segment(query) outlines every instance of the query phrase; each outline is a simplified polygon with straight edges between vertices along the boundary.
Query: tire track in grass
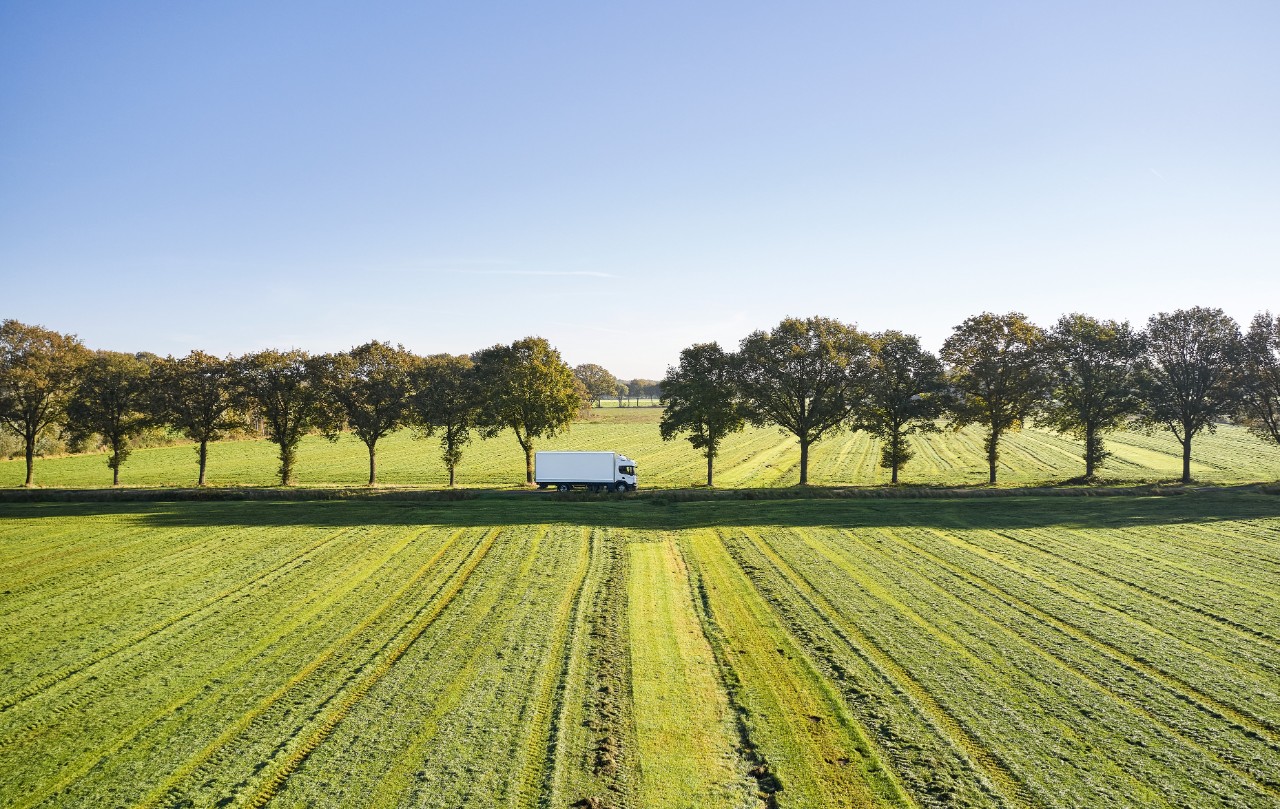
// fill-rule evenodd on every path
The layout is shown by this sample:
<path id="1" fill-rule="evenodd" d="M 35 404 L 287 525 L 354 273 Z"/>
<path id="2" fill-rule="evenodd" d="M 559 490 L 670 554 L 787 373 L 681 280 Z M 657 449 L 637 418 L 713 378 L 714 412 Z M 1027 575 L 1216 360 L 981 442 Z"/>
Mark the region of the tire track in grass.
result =
<path id="1" fill-rule="evenodd" d="M 1194 613 L 1219 625 L 1227 631 L 1242 636 L 1247 640 L 1260 641 L 1280 650 L 1280 639 L 1269 633 L 1244 624 L 1205 608 L 1139 583 L 1119 574 L 1121 568 L 1127 569 L 1130 565 L 1111 560 L 1112 566 L 1108 570 L 1047 549 L 1044 545 L 1030 543 L 1007 532 L 994 532 L 1012 543 L 1031 549 L 1067 566 L 1077 568 L 1108 581 L 1113 581 L 1171 606 Z M 1179 565 L 1169 559 L 1159 562 L 1185 574 L 1191 574 L 1213 583 L 1261 597 L 1266 602 L 1274 603 L 1278 598 L 1277 594 L 1255 588 L 1218 573 L 1212 573 L 1188 566 Z M 1029 529 L 1028 534 L 1042 537 L 1042 532 Z M 1081 554 L 1096 556 L 1094 552 L 1081 548 Z M 1273 664 L 1267 668 L 1274 673 L 1280 670 Z"/>
<path id="2" fill-rule="evenodd" d="M 578 614 L 596 541 L 592 529 L 583 526 L 574 580 L 561 598 L 553 619 L 554 631 L 548 645 L 548 662 L 544 665 L 532 700 L 533 710 L 531 719 L 521 723 L 528 730 L 522 748 L 523 758 L 517 804 L 525 809 L 549 805 L 559 735 L 555 722 L 562 713 L 571 661 L 569 656 L 576 627 L 569 619 Z"/>
<path id="3" fill-rule="evenodd" d="M 415 721 L 417 727 L 408 745 L 397 751 L 390 767 L 378 780 L 377 788 L 367 802 L 372 806 L 386 806 L 402 802 L 413 786 L 415 770 L 421 767 L 426 752 L 438 738 L 440 720 L 457 710 L 467 697 L 477 675 L 477 665 L 499 650 L 500 638 L 506 627 L 521 623 L 513 616 L 520 601 L 528 598 L 535 585 L 531 572 L 547 534 L 547 525 L 539 525 L 518 569 L 508 571 L 502 567 L 480 578 L 476 593 L 458 603 L 459 618 L 447 627 L 448 641 L 437 651 L 435 647 L 419 653 L 426 659 L 438 654 L 452 660 L 462 659 L 460 665 L 448 672 L 433 672 L 432 681 L 437 682 L 447 677 L 447 683 L 435 690 L 440 695 Z M 465 643 L 465 651 L 459 654 L 447 642 Z M 503 534 L 508 543 L 514 542 L 509 530 Z"/>
<path id="4" fill-rule="evenodd" d="M 798 647 L 712 529 L 686 534 L 696 591 L 702 601 L 707 636 L 721 666 L 726 689 L 740 713 L 744 737 L 744 755 L 760 757 L 761 762 L 752 772 L 767 789 L 771 807 L 836 807 L 913 806 L 910 799 L 882 763 L 844 703 Z"/>
<path id="5" fill-rule="evenodd" d="M 1061 695 L 1056 684 L 1044 686 L 1027 672 L 1016 670 L 1013 678 L 995 661 L 979 656 L 976 649 L 961 638 L 976 639 L 971 630 L 963 629 L 964 637 L 941 626 L 948 618 L 944 611 L 932 620 L 893 593 L 894 583 L 878 581 L 862 567 L 845 558 L 827 543 L 816 539 L 805 529 L 791 529 L 810 549 L 845 574 L 872 598 L 891 607 L 894 612 L 931 637 L 941 647 L 968 663 L 977 672 L 984 686 L 1003 682 L 1007 687 L 1029 692 L 1033 690 L 1043 692 L 1033 697 L 1034 705 L 1053 704 Z M 1091 756 L 1089 765 L 1131 784 L 1134 788 L 1126 793 L 1142 800 L 1144 805 L 1170 805 L 1153 786 L 1139 779 L 1129 770 L 1105 756 Z M 1090 750 L 1086 740 L 1075 733 L 1075 728 L 1066 718 L 1051 711 L 1036 712 L 1042 733 L 1051 726 L 1063 737 L 1077 746 L 1077 755 Z M 1039 772 L 1032 770 L 1023 781 L 1030 791 L 1033 779 L 1042 794 L 1052 795 L 1059 785 L 1041 780 Z M 895 640 L 902 628 L 889 628 Z M 1007 758 L 1000 758 L 1012 772 L 1014 766 Z M 1052 753 L 1058 747 L 1055 743 L 1046 752 Z M 993 649 L 997 657 L 1002 653 L 998 647 Z M 938 687 L 943 687 L 949 681 L 945 680 Z M 988 731 L 993 735 L 997 728 Z M 973 730 L 975 737 L 981 734 Z"/>
<path id="6" fill-rule="evenodd" d="M 1164 671 L 1144 660 L 1128 653 L 1092 632 L 1071 622 L 1054 617 L 1056 624 L 1080 640 L 1105 649 L 1118 660 L 1123 660 L 1127 667 L 1143 674 L 1180 693 L 1186 700 L 1200 702 L 1207 712 L 1216 714 L 1261 735 L 1273 744 L 1277 743 L 1277 729 L 1263 718 L 1249 715 L 1201 690 L 1178 676 Z M 1135 625 L 1144 633 L 1164 636 L 1179 645 L 1184 645 L 1180 639 L 1146 623 L 1133 618 L 1125 612 L 1096 599 L 1088 598 L 1088 594 L 1044 577 L 1033 570 L 952 534 L 936 529 L 924 529 L 949 545 L 960 548 L 993 564 L 1053 592 L 1077 604 L 1087 604 L 1115 617 L 1127 625 Z M 1196 649 L 1215 659 L 1223 666 L 1230 667 L 1230 662 Z"/>
<path id="7" fill-rule="evenodd" d="M 962 603 L 975 616 L 984 618 L 1001 633 L 1014 637 L 1043 657 L 1077 676 L 1095 690 L 1105 694 L 1129 711 L 1150 721 L 1198 752 L 1203 757 L 1213 761 L 1275 798 L 1280 798 L 1280 782 L 1255 774 L 1223 756 L 1216 750 L 1187 733 L 1176 719 L 1168 718 L 1136 700 L 1142 693 L 1126 696 L 1052 649 L 1046 647 L 1042 635 L 1015 629 L 962 596 L 913 570 L 915 575 L 923 577 L 932 587 Z M 1121 660 L 1087 642 L 1060 621 L 1032 604 L 1003 589 L 979 575 L 947 561 L 914 544 L 894 531 L 882 529 L 879 534 L 908 553 L 921 559 L 952 577 L 967 584 L 972 590 L 1057 631 L 1066 638 L 1101 653 L 1102 657 L 1137 675 L 1142 673 L 1128 666 Z M 1188 701 L 1179 692 L 1167 691 L 1179 703 L 1203 712 L 1204 706 Z M 1280 747 L 1270 745 L 1267 755 L 1280 756 Z M 1206 715 L 1227 724 L 1227 718 L 1208 711 Z M 846 535 L 866 548 L 866 543 L 846 531 Z M 1242 740 L 1236 739 L 1237 746 Z"/>
<path id="8" fill-rule="evenodd" d="M 447 548 L 442 547 L 423 564 L 413 577 L 385 600 L 357 626 L 314 657 L 283 684 L 229 726 L 202 750 L 151 790 L 137 805 L 141 807 L 155 806 L 176 790 L 179 784 L 209 762 L 235 738 L 250 728 L 280 700 L 305 682 L 328 661 L 351 644 L 353 640 L 383 617 L 416 583 L 426 575 L 445 554 Z M 498 532 L 491 530 L 481 540 L 468 557 L 459 562 L 459 567 L 446 576 L 433 594 L 415 614 L 418 619 L 425 614 L 432 620 L 439 614 L 492 546 Z M 411 618 L 398 632 L 413 624 L 415 619 Z M 383 650 L 394 640 L 394 636 L 383 645 Z"/>
<path id="9" fill-rule="evenodd" d="M 355 529 L 347 529 L 331 533 L 289 558 L 245 583 L 224 589 L 212 597 L 189 609 L 167 617 L 75 664 L 69 665 L 37 679 L 17 691 L 0 697 L 0 714 L 8 710 L 54 685 L 73 677 L 84 678 L 89 670 L 110 658 L 184 621 L 195 617 L 221 602 L 239 594 L 249 592 L 271 579 L 287 573 L 316 551 Z"/>
<path id="10" fill-rule="evenodd" d="M 557 727 L 557 743 L 549 801 L 550 807 L 579 806 L 585 801 L 607 799 L 614 809 L 634 809 L 637 740 L 631 691 L 632 665 L 627 642 L 630 608 L 627 585 L 630 579 L 627 550 L 630 533 L 604 528 L 592 532 L 594 542 L 592 564 L 597 568 L 588 573 L 587 592 L 576 618 L 571 667 L 566 676 L 567 689 Z"/>
<path id="11" fill-rule="evenodd" d="M 1032 807 L 1038 805 L 1027 787 L 1004 761 L 980 740 L 948 709 L 939 702 L 928 689 L 914 678 L 909 671 L 853 622 L 847 619 L 810 580 L 784 560 L 774 547 L 756 532 L 745 532 L 745 536 L 801 599 L 811 607 L 850 647 L 853 652 L 863 659 L 889 683 L 893 689 L 907 698 L 926 722 L 947 738 L 1006 805 L 1014 807 Z"/>
<path id="12" fill-rule="evenodd" d="M 270 801 L 289 777 L 332 732 L 339 722 L 400 659 L 438 617 L 467 582 L 476 568 L 484 558 L 501 532 L 495 528 L 490 530 L 478 550 L 449 581 L 430 602 L 432 607 L 424 606 L 416 619 L 406 626 L 408 636 L 393 647 L 377 665 L 323 717 L 320 723 L 282 763 L 277 765 L 252 797 L 245 803 L 250 807 L 263 807 Z M 387 610 L 402 593 L 398 592 L 379 608 L 378 615 Z M 307 667 L 312 671 L 320 666 L 317 661 Z M 378 651 L 380 655 L 392 642 L 393 638 Z M 230 740 L 232 734 L 223 734 Z"/>
<path id="13" fill-rule="evenodd" d="M 628 601 L 631 605 L 629 633 L 633 667 L 632 687 L 638 744 L 639 804 L 647 809 L 696 805 L 701 809 L 739 807 L 751 794 L 744 766 L 740 766 L 735 747 L 735 727 L 728 698 L 717 677 L 715 658 L 695 612 L 687 567 L 670 535 L 659 541 L 629 543 Z"/>
<path id="14" fill-rule="evenodd" d="M 285 613 L 280 617 L 287 619 L 277 629 L 250 648 L 210 673 L 204 682 L 216 681 L 244 667 L 300 628 L 308 625 L 319 615 L 364 583 L 430 528 L 425 528 L 407 534 L 389 553 L 369 561 L 352 563 L 346 570 L 359 566 L 364 569 L 357 575 L 350 575 L 345 571 L 334 577 L 341 585 L 329 591 L 321 598 L 307 603 L 292 615 Z M 204 685 L 198 684 L 169 702 L 163 707 L 140 718 L 118 733 L 110 745 L 89 752 L 72 762 L 59 766 L 59 780 L 41 790 L 30 803 L 37 803 L 45 797 L 57 794 L 135 740 L 146 728 L 186 707 L 206 693 Z M 464 532 L 459 528 L 442 544 L 441 551 L 446 551 Z M 208 695 L 205 699 L 215 699 L 217 695 Z M 200 715 L 196 709 L 192 714 Z"/>

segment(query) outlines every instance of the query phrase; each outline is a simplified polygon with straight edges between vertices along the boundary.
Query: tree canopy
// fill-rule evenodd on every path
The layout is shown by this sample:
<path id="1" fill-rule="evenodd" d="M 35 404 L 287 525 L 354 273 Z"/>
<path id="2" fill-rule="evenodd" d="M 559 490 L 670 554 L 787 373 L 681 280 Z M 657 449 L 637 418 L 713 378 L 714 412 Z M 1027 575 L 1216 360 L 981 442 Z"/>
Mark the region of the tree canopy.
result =
<path id="1" fill-rule="evenodd" d="M 1125 322 L 1101 321 L 1079 313 L 1061 316 L 1049 333 L 1046 343 L 1046 367 L 1050 389 L 1041 418 L 1045 424 L 1084 441 L 1085 479 L 1093 479 L 1097 468 L 1109 456 L 1102 435 L 1120 427 L 1138 412 L 1141 401 L 1138 384 L 1143 348 L 1142 337 Z"/>
<path id="2" fill-rule="evenodd" d="M 598 407 L 604 398 L 616 396 L 619 381 L 614 375 L 600 365 L 591 363 L 577 365 L 572 372 L 582 383 L 591 402 Z"/>
<path id="3" fill-rule="evenodd" d="M 369 486 L 377 483 L 376 445 L 379 440 L 408 423 L 411 413 L 411 375 L 418 361 L 417 357 L 403 348 L 372 340 L 347 352 L 315 358 L 322 377 L 321 385 L 329 401 L 334 405 L 333 418 L 328 420 L 326 431 L 330 438 L 336 438 L 336 431 L 344 425 L 367 446 L 369 461 Z"/>
<path id="4" fill-rule="evenodd" d="M 34 460 L 37 441 L 47 432 L 63 421 L 68 403 L 77 383 L 77 371 L 88 352 L 74 335 L 66 335 L 40 327 L 8 319 L 0 323 L 0 420 L 23 439 L 26 464 L 25 486 L 34 486 Z"/>
<path id="5" fill-rule="evenodd" d="M 583 404 L 574 373 L 548 341 L 540 337 L 528 337 L 506 345 L 496 345 L 473 354 L 475 371 L 482 393 L 479 426 L 483 436 L 492 437 L 504 429 L 512 429 L 525 455 L 527 483 L 532 484 L 534 479 L 533 447 L 535 439 L 555 436 L 569 427 Z"/>
<path id="6" fill-rule="evenodd" d="M 828 433 L 841 429 L 857 401 L 858 390 L 869 370 L 870 344 L 868 337 L 853 326 L 823 317 L 812 317 L 807 319 L 785 318 L 771 332 L 757 331 L 742 340 L 738 357 L 744 414 L 750 422 L 759 426 L 774 425 L 796 436 L 800 445 L 800 485 L 807 485 L 810 446 Z"/>
<path id="7" fill-rule="evenodd" d="M 746 424 L 741 405 L 734 357 L 724 352 L 715 342 L 695 345 L 682 350 L 678 367 L 670 367 L 662 383 L 662 404 L 664 409 L 659 426 L 662 440 L 671 440 L 683 433 L 688 433 L 687 439 L 694 448 L 702 450 L 707 460 L 707 487 L 714 486 L 714 462 L 720 443 L 725 436 L 742 430 Z"/>
<path id="8" fill-rule="evenodd" d="M 990 483 L 996 483 L 1000 439 L 1007 431 L 1019 429 L 1024 421 L 1041 404 L 1047 382 L 1041 349 L 1045 334 L 1020 313 L 1013 312 L 1002 315 L 986 313 L 966 318 L 944 342 L 940 357 L 948 367 L 948 379 L 955 395 L 952 407 L 952 421 L 955 426 L 977 424 L 987 428 L 986 447 Z"/>
<path id="9" fill-rule="evenodd" d="M 854 428 L 867 431 L 881 440 L 881 466 L 891 470 L 891 483 L 899 483 L 899 468 L 913 456 L 905 436 L 915 432 L 937 431 L 935 421 L 946 411 L 948 389 L 940 360 L 921 347 L 918 337 L 895 331 L 887 331 L 872 336 L 872 351 L 870 371 L 863 384 L 861 399 L 852 416 Z"/>
<path id="10" fill-rule="evenodd" d="M 304 351 L 296 349 L 284 352 L 269 349 L 242 357 L 238 363 L 238 378 L 247 404 L 262 420 L 267 437 L 279 447 L 279 473 L 281 485 L 290 485 L 293 481 L 297 447 L 303 437 L 314 429 L 331 430 L 331 414 L 328 410 L 322 375 L 315 359 Z"/>
<path id="11" fill-rule="evenodd" d="M 199 469 L 197 485 L 206 486 L 206 472 L 209 442 L 218 440 L 231 431 L 243 428 L 246 423 L 236 409 L 238 389 L 236 362 L 230 358 L 222 359 L 197 350 L 180 359 L 166 358 L 158 361 L 152 369 L 153 384 L 152 399 L 155 416 L 158 421 L 180 432 L 195 443 Z"/>
<path id="12" fill-rule="evenodd" d="M 425 436 L 439 435 L 442 460 L 448 472 L 450 487 L 456 484 L 456 469 L 461 463 L 464 448 L 470 441 L 479 415 L 480 393 L 473 362 L 470 357 L 441 354 L 424 358 L 414 371 L 412 405 L 414 423 Z"/>
<path id="13" fill-rule="evenodd" d="M 1181 443 L 1183 451 L 1182 482 L 1191 483 L 1192 440 L 1202 430 L 1215 431 L 1215 420 L 1233 413 L 1240 403 L 1241 393 L 1236 374 L 1243 347 L 1238 325 L 1220 309 L 1194 307 L 1152 316 L 1148 321 L 1142 380 L 1143 418 L 1148 424 L 1166 429 Z"/>
<path id="14" fill-rule="evenodd" d="M 132 354 L 97 350 L 81 365 L 78 384 L 68 403 L 67 414 L 69 433 L 79 441 L 93 434 L 99 435 L 108 449 L 107 466 L 112 470 L 113 486 L 119 485 L 120 468 L 131 454 L 130 442 L 155 422 L 152 413 L 150 363 Z"/>

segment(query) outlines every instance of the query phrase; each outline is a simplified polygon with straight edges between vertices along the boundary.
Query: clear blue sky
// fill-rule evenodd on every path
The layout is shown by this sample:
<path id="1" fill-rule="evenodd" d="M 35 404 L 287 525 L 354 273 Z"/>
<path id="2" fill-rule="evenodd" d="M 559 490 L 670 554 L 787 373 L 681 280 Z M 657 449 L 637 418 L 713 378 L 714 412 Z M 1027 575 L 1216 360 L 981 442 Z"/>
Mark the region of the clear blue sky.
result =
<path id="1" fill-rule="evenodd" d="M 90 3 L 0 0 L 0 315 L 76 333 L 92 347 L 183 354 L 194 347 L 221 354 L 272 347 L 330 351 L 381 338 L 423 353 L 464 352 L 536 333 L 551 340 L 571 363 L 598 362 L 624 377 L 659 377 L 687 344 L 718 339 L 725 347 L 787 315 L 835 317 L 873 331 L 892 327 L 918 334 L 934 349 L 966 315 L 1017 309 L 1046 325 L 1068 310 L 1143 323 L 1152 312 L 1193 305 L 1220 306 L 1242 321 L 1280 302 L 1280 2 L 646 2 Z"/>

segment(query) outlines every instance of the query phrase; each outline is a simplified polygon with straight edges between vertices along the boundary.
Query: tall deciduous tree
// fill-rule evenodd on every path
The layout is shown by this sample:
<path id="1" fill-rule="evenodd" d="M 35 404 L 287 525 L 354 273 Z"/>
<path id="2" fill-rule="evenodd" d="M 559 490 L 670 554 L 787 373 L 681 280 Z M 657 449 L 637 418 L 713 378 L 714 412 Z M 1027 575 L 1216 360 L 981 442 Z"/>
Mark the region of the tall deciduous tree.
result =
<path id="1" fill-rule="evenodd" d="M 567 429 L 583 404 L 572 369 L 562 360 L 560 354 L 543 337 L 528 337 L 508 345 L 496 345 L 472 355 L 482 392 L 482 405 L 479 425 L 483 436 L 491 437 L 507 427 L 513 431 L 525 455 L 527 483 L 532 484 L 534 478 L 533 443 L 535 439 L 552 437 Z"/>
<path id="2" fill-rule="evenodd" d="M 1243 403 L 1240 421 L 1259 437 L 1280 442 L 1280 317 L 1273 318 L 1268 312 L 1256 315 L 1245 338 L 1241 380 Z"/>
<path id="3" fill-rule="evenodd" d="M 224 359 L 196 350 L 181 359 L 165 358 L 153 366 L 153 408 L 158 421 L 179 431 L 197 445 L 196 451 L 199 467 L 197 486 L 206 486 L 208 444 L 245 425 L 237 410 L 236 362 L 229 358 Z"/>
<path id="4" fill-rule="evenodd" d="M 807 485 L 809 448 L 824 435 L 841 429 L 857 400 L 859 388 L 869 371 L 870 343 L 868 337 L 854 327 L 829 318 L 814 317 L 806 319 L 786 318 L 770 332 L 757 331 L 742 340 L 738 357 L 744 414 L 755 425 L 775 425 L 796 436 L 800 444 L 800 485 Z"/>
<path id="5" fill-rule="evenodd" d="M 34 460 L 37 441 L 65 418 L 66 408 L 77 382 L 77 370 L 87 353 L 77 337 L 8 319 L 0 323 L 0 420 L 23 440 L 26 464 L 25 486 L 34 486 Z"/>
<path id="6" fill-rule="evenodd" d="M 108 451 L 107 466 L 112 470 L 114 487 L 119 485 L 120 468 L 131 454 L 130 442 L 154 423 L 151 405 L 151 364 L 132 354 L 97 350 L 81 366 L 78 385 L 68 404 L 67 415 L 69 432 L 74 439 L 83 440 L 94 433 L 100 436 Z"/>
<path id="7" fill-rule="evenodd" d="M 425 436 L 439 435 L 441 457 L 448 471 L 450 487 L 455 486 L 456 469 L 461 462 L 464 448 L 471 440 L 480 409 L 480 396 L 473 362 L 470 357 L 443 354 L 426 357 L 416 368 L 413 377 L 414 392 L 411 399 L 414 422 Z"/>
<path id="8" fill-rule="evenodd" d="M 987 428 L 985 445 L 989 468 L 989 483 L 996 483 L 1000 439 L 1007 431 L 1019 429 L 1024 421 L 1042 402 L 1047 383 L 1041 348 L 1044 338 L 1044 332 L 1026 319 L 1021 313 L 1013 312 L 1003 315 L 985 313 L 966 319 L 944 343 L 940 357 L 949 368 L 949 380 L 955 396 L 952 408 L 954 426 L 977 424 Z"/>
<path id="9" fill-rule="evenodd" d="M 1061 317 L 1049 333 L 1045 346 L 1050 389 L 1042 417 L 1046 425 L 1084 440 L 1085 479 L 1094 479 L 1096 469 L 1108 457 L 1103 438 L 1104 434 L 1122 426 L 1126 419 L 1137 415 L 1141 402 L 1138 385 L 1143 348 L 1142 339 L 1127 322 L 1101 321 L 1082 314 L 1069 314 Z"/>
<path id="10" fill-rule="evenodd" d="M 872 336 L 871 371 L 866 380 L 861 401 L 852 414 L 853 428 L 867 431 L 881 440 L 881 467 L 891 470 L 891 483 L 899 483 L 899 470 L 913 455 L 907 444 L 907 434 L 937 431 L 936 421 L 946 410 L 948 388 L 940 361 L 921 346 L 918 337 L 895 331 L 887 331 Z"/>
<path id="11" fill-rule="evenodd" d="M 688 433 L 687 439 L 694 448 L 702 450 L 707 460 L 707 487 L 714 486 L 714 460 L 724 436 L 743 430 L 745 424 L 733 355 L 725 353 L 715 342 L 695 345 L 682 350 L 678 367 L 669 367 L 662 383 L 662 404 L 664 410 L 659 424 L 662 440 L 671 440 L 683 433 Z"/>
<path id="12" fill-rule="evenodd" d="M 661 394 L 660 383 L 655 380 L 641 378 L 631 379 L 628 383 L 628 396 L 637 407 L 641 398 L 660 398 Z"/>
<path id="13" fill-rule="evenodd" d="M 1192 443 L 1194 436 L 1203 430 L 1214 432 L 1215 420 L 1231 414 L 1239 405 L 1240 391 L 1236 383 L 1236 367 L 1243 350 L 1238 324 L 1220 309 L 1195 307 L 1151 316 L 1145 335 L 1146 348 L 1142 389 L 1144 421 L 1170 431 L 1183 447 L 1182 483 L 1191 483 Z"/>
<path id="14" fill-rule="evenodd" d="M 419 358 L 401 347 L 373 341 L 341 353 L 317 358 L 317 364 L 322 370 L 323 384 L 326 395 L 335 407 L 335 417 L 326 431 L 330 438 L 336 438 L 336 431 L 344 424 L 367 446 L 369 460 L 369 486 L 376 483 L 376 445 L 379 440 L 407 423 L 412 411 L 410 397 L 412 389 L 410 376 Z"/>
<path id="15" fill-rule="evenodd" d="M 238 362 L 238 380 L 247 404 L 262 420 L 268 439 L 278 445 L 280 465 L 278 471 L 281 485 L 290 485 L 293 481 L 298 443 L 308 433 L 316 429 L 331 430 L 331 418 L 316 361 L 303 350 L 278 351 L 269 349 L 243 357 Z"/>
<path id="16" fill-rule="evenodd" d="M 614 396 L 616 392 L 618 381 L 614 375 L 600 365 L 591 363 L 577 365 L 572 372 L 582 382 L 592 403 L 599 408 L 604 398 Z"/>

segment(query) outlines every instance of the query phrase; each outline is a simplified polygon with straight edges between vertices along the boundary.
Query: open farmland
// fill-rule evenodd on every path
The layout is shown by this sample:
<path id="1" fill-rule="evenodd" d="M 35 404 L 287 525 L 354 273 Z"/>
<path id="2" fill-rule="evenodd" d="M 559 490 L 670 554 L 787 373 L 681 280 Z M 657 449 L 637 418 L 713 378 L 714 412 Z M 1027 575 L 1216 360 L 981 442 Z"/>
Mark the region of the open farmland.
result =
<path id="1" fill-rule="evenodd" d="M 463 501 L 417 501 L 6 504 L 0 515 L 0 804 L 7 806 L 367 806 L 852 807 L 1279 806 L 1280 798 L 1280 497 L 1258 493 L 1201 492 L 1175 497 L 1080 497 L 907 500 L 566 500 L 551 494 L 501 493 Z"/>
<path id="2" fill-rule="evenodd" d="M 642 488 L 682 488 L 705 482 L 705 459 L 683 439 L 663 443 L 656 426 L 661 412 L 658 408 L 605 408 L 592 411 L 592 419 L 575 424 L 567 434 L 537 443 L 537 449 L 617 450 L 638 460 Z M 750 429 L 725 439 L 716 466 L 716 484 L 725 487 L 773 487 L 794 485 L 798 479 L 799 450 L 795 439 L 775 429 Z M 1223 484 L 1280 480 L 1280 447 L 1264 442 L 1239 427 L 1225 426 L 1195 439 L 1192 472 L 1198 481 Z M 1080 441 L 1046 430 L 1028 429 L 1008 435 L 1002 443 L 1000 485 L 1022 486 L 1070 480 L 1084 473 Z M 982 433 L 977 428 L 910 437 L 915 456 L 902 471 L 905 484 L 985 485 L 987 475 Z M 879 466 L 880 443 L 864 433 L 841 433 L 815 444 L 810 462 L 810 480 L 815 485 L 877 485 L 889 482 L 888 472 Z M 1115 454 L 1101 469 L 1102 478 L 1125 482 L 1176 480 L 1181 472 L 1181 447 L 1166 433 L 1127 432 L 1109 437 L 1108 448 Z M 399 431 L 378 443 L 379 484 L 444 488 L 448 482 L 435 439 L 415 440 L 410 431 Z M 362 485 L 368 481 L 367 451 L 361 442 L 347 434 L 334 443 L 315 435 L 302 441 L 296 480 L 301 485 Z M 212 485 L 270 486 L 278 483 L 276 446 L 264 440 L 216 442 L 210 445 L 209 475 Z M 460 487 L 523 487 L 524 459 L 515 439 L 507 432 L 494 439 L 471 443 L 457 474 Z M 137 450 L 121 470 L 123 485 L 186 486 L 194 483 L 197 471 L 194 451 L 189 445 Z M 42 487 L 107 487 L 111 479 L 103 454 L 36 460 L 36 483 Z M 21 486 L 25 470 L 22 459 L 0 461 L 0 488 Z"/>

